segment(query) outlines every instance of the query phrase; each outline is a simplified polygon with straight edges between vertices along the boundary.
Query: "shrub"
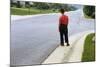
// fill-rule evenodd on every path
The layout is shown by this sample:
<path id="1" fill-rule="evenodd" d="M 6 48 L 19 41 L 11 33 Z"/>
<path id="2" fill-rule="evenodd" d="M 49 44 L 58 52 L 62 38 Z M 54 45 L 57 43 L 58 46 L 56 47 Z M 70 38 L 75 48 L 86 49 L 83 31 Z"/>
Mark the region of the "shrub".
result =
<path id="1" fill-rule="evenodd" d="M 83 10 L 84 14 L 92 18 L 95 18 L 95 6 L 84 6 Z"/>

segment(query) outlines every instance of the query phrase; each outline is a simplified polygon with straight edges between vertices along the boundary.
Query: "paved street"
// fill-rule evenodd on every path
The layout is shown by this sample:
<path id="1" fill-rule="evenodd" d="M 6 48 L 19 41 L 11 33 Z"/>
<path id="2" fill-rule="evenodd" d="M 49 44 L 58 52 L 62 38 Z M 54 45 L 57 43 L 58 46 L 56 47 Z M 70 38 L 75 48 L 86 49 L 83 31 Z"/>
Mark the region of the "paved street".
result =
<path id="1" fill-rule="evenodd" d="M 54 52 L 55 48 L 57 48 L 58 45 L 59 47 L 59 38 L 58 23 L 60 14 L 50 14 L 52 15 L 48 14 L 50 15 L 42 15 L 34 17 L 34 14 L 33 17 L 29 17 L 24 19 L 15 20 L 11 20 L 11 47 L 10 45 L 11 51 L 10 57 L 11 63 L 11 65 L 30 65 L 41 64 L 52 52 L 53 50 Z M 95 20 L 91 19 L 85 19 L 82 15 L 82 10 L 78 10 L 76 11 L 72 11 L 67 13 L 69 17 L 70 20 L 68 28 L 69 28 L 69 36 L 74 35 L 72 34 L 77 34 L 77 33 L 90 30 L 94 30 L 95 28 Z"/>

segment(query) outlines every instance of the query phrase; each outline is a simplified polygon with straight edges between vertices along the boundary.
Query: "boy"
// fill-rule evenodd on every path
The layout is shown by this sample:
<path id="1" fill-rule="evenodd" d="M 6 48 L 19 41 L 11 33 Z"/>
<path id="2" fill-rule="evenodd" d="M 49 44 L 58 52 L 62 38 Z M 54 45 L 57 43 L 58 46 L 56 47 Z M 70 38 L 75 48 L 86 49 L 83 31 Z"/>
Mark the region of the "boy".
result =
<path id="1" fill-rule="evenodd" d="M 64 11 L 65 13 L 64 9 L 60 9 L 60 13 L 63 15 L 59 18 L 59 26 L 60 38 L 60 42 L 61 46 L 64 46 L 64 39 L 65 39 L 65 44 L 66 42 L 68 47 L 69 46 L 68 35 L 68 23 L 69 19 L 68 16 L 64 15 Z M 64 38 L 64 37 L 65 37 L 65 38 Z"/>

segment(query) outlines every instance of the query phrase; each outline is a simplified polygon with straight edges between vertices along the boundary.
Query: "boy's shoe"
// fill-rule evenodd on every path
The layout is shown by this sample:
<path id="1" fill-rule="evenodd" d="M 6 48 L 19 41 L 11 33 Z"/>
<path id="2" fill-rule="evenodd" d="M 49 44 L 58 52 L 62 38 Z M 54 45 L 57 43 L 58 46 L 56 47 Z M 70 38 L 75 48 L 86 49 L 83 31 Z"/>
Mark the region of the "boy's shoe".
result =
<path id="1" fill-rule="evenodd" d="M 67 44 L 67 46 L 70 46 L 70 44 Z"/>
<path id="2" fill-rule="evenodd" d="M 64 44 L 61 44 L 61 46 L 64 46 Z"/>
<path id="3" fill-rule="evenodd" d="M 68 45 L 65 46 L 70 46 L 70 44 L 66 42 L 64 42 Z"/>

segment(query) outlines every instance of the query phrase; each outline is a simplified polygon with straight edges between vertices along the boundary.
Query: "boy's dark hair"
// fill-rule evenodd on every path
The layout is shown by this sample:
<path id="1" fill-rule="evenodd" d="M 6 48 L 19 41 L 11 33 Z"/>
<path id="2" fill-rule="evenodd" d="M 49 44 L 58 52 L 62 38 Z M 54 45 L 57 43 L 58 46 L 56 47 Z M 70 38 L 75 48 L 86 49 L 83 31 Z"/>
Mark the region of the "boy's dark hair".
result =
<path id="1" fill-rule="evenodd" d="M 64 9 L 60 9 L 60 11 L 63 15 L 65 11 Z"/>

